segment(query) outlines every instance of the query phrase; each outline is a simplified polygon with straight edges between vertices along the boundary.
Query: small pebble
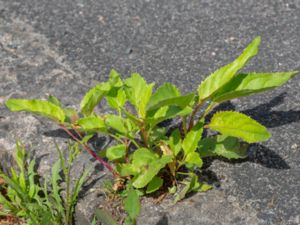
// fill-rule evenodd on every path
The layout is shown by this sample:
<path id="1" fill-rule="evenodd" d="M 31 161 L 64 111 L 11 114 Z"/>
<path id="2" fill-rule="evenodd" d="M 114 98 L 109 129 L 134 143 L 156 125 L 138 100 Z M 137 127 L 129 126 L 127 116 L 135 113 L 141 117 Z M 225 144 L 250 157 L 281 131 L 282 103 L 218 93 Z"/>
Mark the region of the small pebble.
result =
<path id="1" fill-rule="evenodd" d="M 130 54 L 134 51 L 133 50 L 132 48 L 127 48 L 125 52 L 127 53 L 125 54 Z"/>
<path id="2" fill-rule="evenodd" d="M 235 197 L 231 195 L 229 195 L 227 199 L 228 199 L 229 203 L 230 201 L 231 203 L 236 201 L 236 197 Z"/>
<path id="3" fill-rule="evenodd" d="M 291 148 L 292 149 L 297 149 L 298 147 L 298 145 L 296 143 L 292 145 Z"/>

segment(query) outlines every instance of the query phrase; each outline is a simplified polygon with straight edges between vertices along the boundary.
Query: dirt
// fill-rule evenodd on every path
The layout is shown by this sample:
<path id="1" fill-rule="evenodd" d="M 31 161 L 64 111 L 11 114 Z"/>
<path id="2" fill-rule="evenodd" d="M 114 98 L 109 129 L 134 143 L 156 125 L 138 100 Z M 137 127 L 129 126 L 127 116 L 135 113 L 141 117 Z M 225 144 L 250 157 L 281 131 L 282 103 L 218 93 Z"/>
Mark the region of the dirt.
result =
<path id="1" fill-rule="evenodd" d="M 0 217 L 0 225 L 21 225 L 23 224 L 21 220 L 19 218 L 12 216 L 7 216 L 3 217 Z M 0 204 L 0 212 L 2 208 L 2 207 Z"/>

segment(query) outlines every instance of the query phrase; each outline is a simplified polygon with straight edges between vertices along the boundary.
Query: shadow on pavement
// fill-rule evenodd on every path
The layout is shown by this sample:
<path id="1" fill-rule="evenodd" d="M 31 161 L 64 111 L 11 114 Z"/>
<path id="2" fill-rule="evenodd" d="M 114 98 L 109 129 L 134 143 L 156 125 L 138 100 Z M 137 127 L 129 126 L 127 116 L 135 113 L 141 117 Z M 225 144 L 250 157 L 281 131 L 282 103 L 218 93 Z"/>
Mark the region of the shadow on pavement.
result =
<path id="1" fill-rule="evenodd" d="M 272 108 L 284 103 L 284 100 L 287 94 L 286 93 L 282 93 L 277 96 L 273 98 L 270 102 L 259 105 L 251 109 L 245 110 L 240 112 L 248 115 L 252 118 L 256 120 L 265 126 L 269 128 L 277 127 L 294 122 L 296 122 L 300 120 L 300 111 L 295 110 L 281 111 L 273 111 Z M 212 115 L 217 111 L 231 110 L 235 110 L 238 111 L 234 105 L 230 102 L 224 102 L 214 109 L 212 113 L 208 116 L 208 121 L 209 121 Z"/>
<path id="2" fill-rule="evenodd" d="M 164 216 L 160 218 L 160 220 L 155 224 L 158 225 L 168 225 L 169 224 L 168 221 L 168 217 L 166 215 L 162 215 Z"/>
<path id="3" fill-rule="evenodd" d="M 267 168 L 278 169 L 284 170 L 285 169 L 290 169 L 290 166 L 286 163 L 284 159 L 276 153 L 263 145 L 259 144 L 254 144 L 249 147 L 248 154 L 248 161 L 259 164 Z"/>
<path id="4" fill-rule="evenodd" d="M 225 158 L 219 157 L 212 157 L 214 158 L 209 157 L 205 159 L 205 163 L 204 168 L 209 168 L 213 161 L 217 159 L 231 164 L 237 164 L 245 162 L 250 162 L 254 163 L 259 164 L 267 168 L 283 170 L 290 169 L 290 167 L 282 157 L 272 150 L 263 145 L 259 144 L 253 144 L 249 146 L 248 151 L 248 157 L 245 159 L 229 160 Z"/>
<path id="5" fill-rule="evenodd" d="M 288 110 L 290 111 L 272 111 L 272 108 L 283 103 L 287 93 L 283 93 L 274 98 L 269 102 L 264 104 L 262 104 L 252 109 L 246 110 L 242 112 L 246 114 L 251 115 L 251 117 L 259 122 L 265 126 L 269 128 L 277 127 L 294 122 L 296 122 L 300 120 L 300 111 Z"/>
<path id="6" fill-rule="evenodd" d="M 100 180 L 105 176 L 103 175 L 98 177 L 94 179 L 93 179 L 90 181 L 89 182 L 90 178 L 88 177 L 87 177 L 85 182 L 84 183 L 84 184 L 81 189 L 78 195 L 78 199 L 82 199 L 87 196 L 90 192 L 91 188 L 93 188 L 99 180 Z"/>
<path id="7" fill-rule="evenodd" d="M 93 148 L 97 149 L 101 149 L 106 148 L 104 147 L 110 143 L 107 142 L 111 142 L 111 139 L 103 136 L 94 135 L 93 137 L 89 139 L 88 143 L 92 145 Z M 44 135 L 48 137 L 57 137 L 65 139 L 68 139 L 75 140 L 67 134 L 63 129 L 54 129 L 56 130 L 52 130 L 44 132 L 43 135 Z M 80 139 L 80 137 L 78 135 L 74 130 L 70 129 L 69 130 L 76 138 Z"/>
<path id="8" fill-rule="evenodd" d="M 57 137 L 66 139 L 70 139 L 74 140 L 62 129 L 54 129 L 56 130 L 52 130 L 46 131 L 42 134 L 48 137 L 53 137 L 57 138 Z M 78 137 L 74 131 L 70 130 L 74 136 Z"/>

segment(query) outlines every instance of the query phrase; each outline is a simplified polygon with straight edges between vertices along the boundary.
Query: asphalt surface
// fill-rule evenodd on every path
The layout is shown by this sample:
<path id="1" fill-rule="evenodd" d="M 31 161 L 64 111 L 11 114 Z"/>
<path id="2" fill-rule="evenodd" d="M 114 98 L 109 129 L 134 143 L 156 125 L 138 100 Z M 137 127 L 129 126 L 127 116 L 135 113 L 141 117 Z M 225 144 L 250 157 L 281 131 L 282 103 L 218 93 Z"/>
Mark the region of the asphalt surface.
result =
<path id="1" fill-rule="evenodd" d="M 300 1 L 260 1 L 250 0 L 246 1 L 230 0 L 223 1 L 165 0 L 150 1 L 60 0 L 0 0 L 0 98 L 2 102 L 8 96 L 24 98 L 45 98 L 50 92 L 60 98 L 64 104 L 78 107 L 80 99 L 87 90 L 98 82 L 106 79 L 111 68 L 116 68 L 125 78 L 133 72 L 139 72 L 150 82 L 154 81 L 158 84 L 165 82 L 173 82 L 184 92 L 196 89 L 202 79 L 219 67 L 232 61 L 255 36 L 260 35 L 262 39 L 259 55 L 242 71 L 275 71 L 300 70 Z M 233 109 L 246 113 L 268 127 L 273 136 L 271 140 L 250 147 L 248 160 L 241 162 L 230 162 L 219 160 L 210 161 L 208 169 L 211 177 L 215 177 L 215 189 L 204 194 L 196 194 L 174 206 L 166 200 L 160 205 L 153 205 L 150 200 L 145 200 L 138 224 L 150 225 L 161 225 L 236 224 L 240 225 L 251 224 L 269 224 L 300 225 L 300 77 L 296 77 L 286 85 L 273 91 L 225 104 L 222 108 Z M 13 114 L 0 105 L 0 152 L 13 152 L 15 139 L 19 138 L 41 158 L 41 171 L 48 171 L 57 156 L 53 148 L 53 136 L 65 143 L 60 133 L 55 131 L 56 127 L 42 119 L 26 114 Z M 83 225 L 87 224 L 93 210 L 99 202 L 92 192 L 98 188 L 101 169 L 94 163 L 94 178 L 79 205 L 77 224 Z M 84 154 L 78 164 L 90 164 L 89 156 Z"/>

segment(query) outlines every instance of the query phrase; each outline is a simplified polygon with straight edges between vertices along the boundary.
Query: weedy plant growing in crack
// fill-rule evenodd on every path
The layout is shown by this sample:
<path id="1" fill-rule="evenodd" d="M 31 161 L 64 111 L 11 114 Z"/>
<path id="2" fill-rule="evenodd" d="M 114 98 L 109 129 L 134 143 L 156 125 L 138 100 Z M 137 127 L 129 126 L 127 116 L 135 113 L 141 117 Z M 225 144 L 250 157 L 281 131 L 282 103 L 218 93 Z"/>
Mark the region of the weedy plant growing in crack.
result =
<path id="1" fill-rule="evenodd" d="M 129 196 L 154 193 L 160 189 L 167 190 L 174 195 L 175 202 L 184 198 L 187 193 L 210 190 L 211 186 L 199 181 L 196 171 L 201 169 L 204 157 L 224 157 L 228 159 L 238 159 L 247 157 L 247 143 L 254 143 L 268 140 L 271 136 L 266 127 L 244 114 L 231 111 L 221 111 L 214 114 L 209 122 L 204 119 L 219 104 L 229 100 L 255 94 L 281 86 L 298 73 L 298 71 L 281 72 L 243 73 L 239 72 L 251 58 L 257 54 L 260 41 L 260 37 L 256 37 L 233 62 L 217 70 L 200 83 L 197 90 L 183 95 L 174 84 L 166 83 L 154 90 L 154 83 L 148 84 L 138 73 L 134 73 L 126 79 L 122 79 L 116 70 L 112 70 L 107 82 L 99 83 L 87 92 L 80 103 L 80 112 L 73 108 L 65 108 L 55 96 L 49 96 L 48 100 L 8 99 L 5 105 L 12 111 L 28 111 L 48 118 L 54 121 L 88 152 L 114 175 L 115 181 L 113 188 L 116 192 L 128 191 L 128 186 L 137 193 Z M 88 140 L 98 133 L 109 136 L 116 140 L 116 144 L 97 153 L 89 146 Z M 104 99 L 115 113 L 102 112 L 98 114 L 94 112 L 94 108 Z M 170 130 L 160 124 L 165 121 L 177 117 L 182 121 L 177 128 Z M 203 137 L 203 129 L 207 129 L 217 132 L 218 135 Z M 133 217 L 129 217 L 129 221 L 135 221 L 135 212 Z"/>
<path id="2" fill-rule="evenodd" d="M 50 179 L 45 179 L 43 183 L 39 182 L 36 167 L 36 162 L 34 159 L 30 159 L 30 155 L 26 153 L 23 145 L 19 142 L 16 143 L 16 154 L 15 156 L 16 168 L 11 167 L 10 170 L 5 172 L 0 169 L 0 178 L 4 179 L 4 184 L 0 185 L 0 190 L 3 189 L 6 194 L 0 193 L 0 203 L 2 207 L 0 210 L 0 216 L 12 215 L 23 219 L 22 224 L 35 225 L 73 225 L 74 221 L 74 211 L 78 196 L 82 186 L 88 174 L 88 170 L 85 170 L 74 183 L 71 179 L 70 172 L 74 161 L 80 152 L 79 149 L 78 144 L 74 143 L 68 145 L 68 158 L 64 157 L 60 149 L 57 147 L 59 154 L 59 160 L 53 165 Z M 63 197 L 62 192 L 66 192 Z"/>

